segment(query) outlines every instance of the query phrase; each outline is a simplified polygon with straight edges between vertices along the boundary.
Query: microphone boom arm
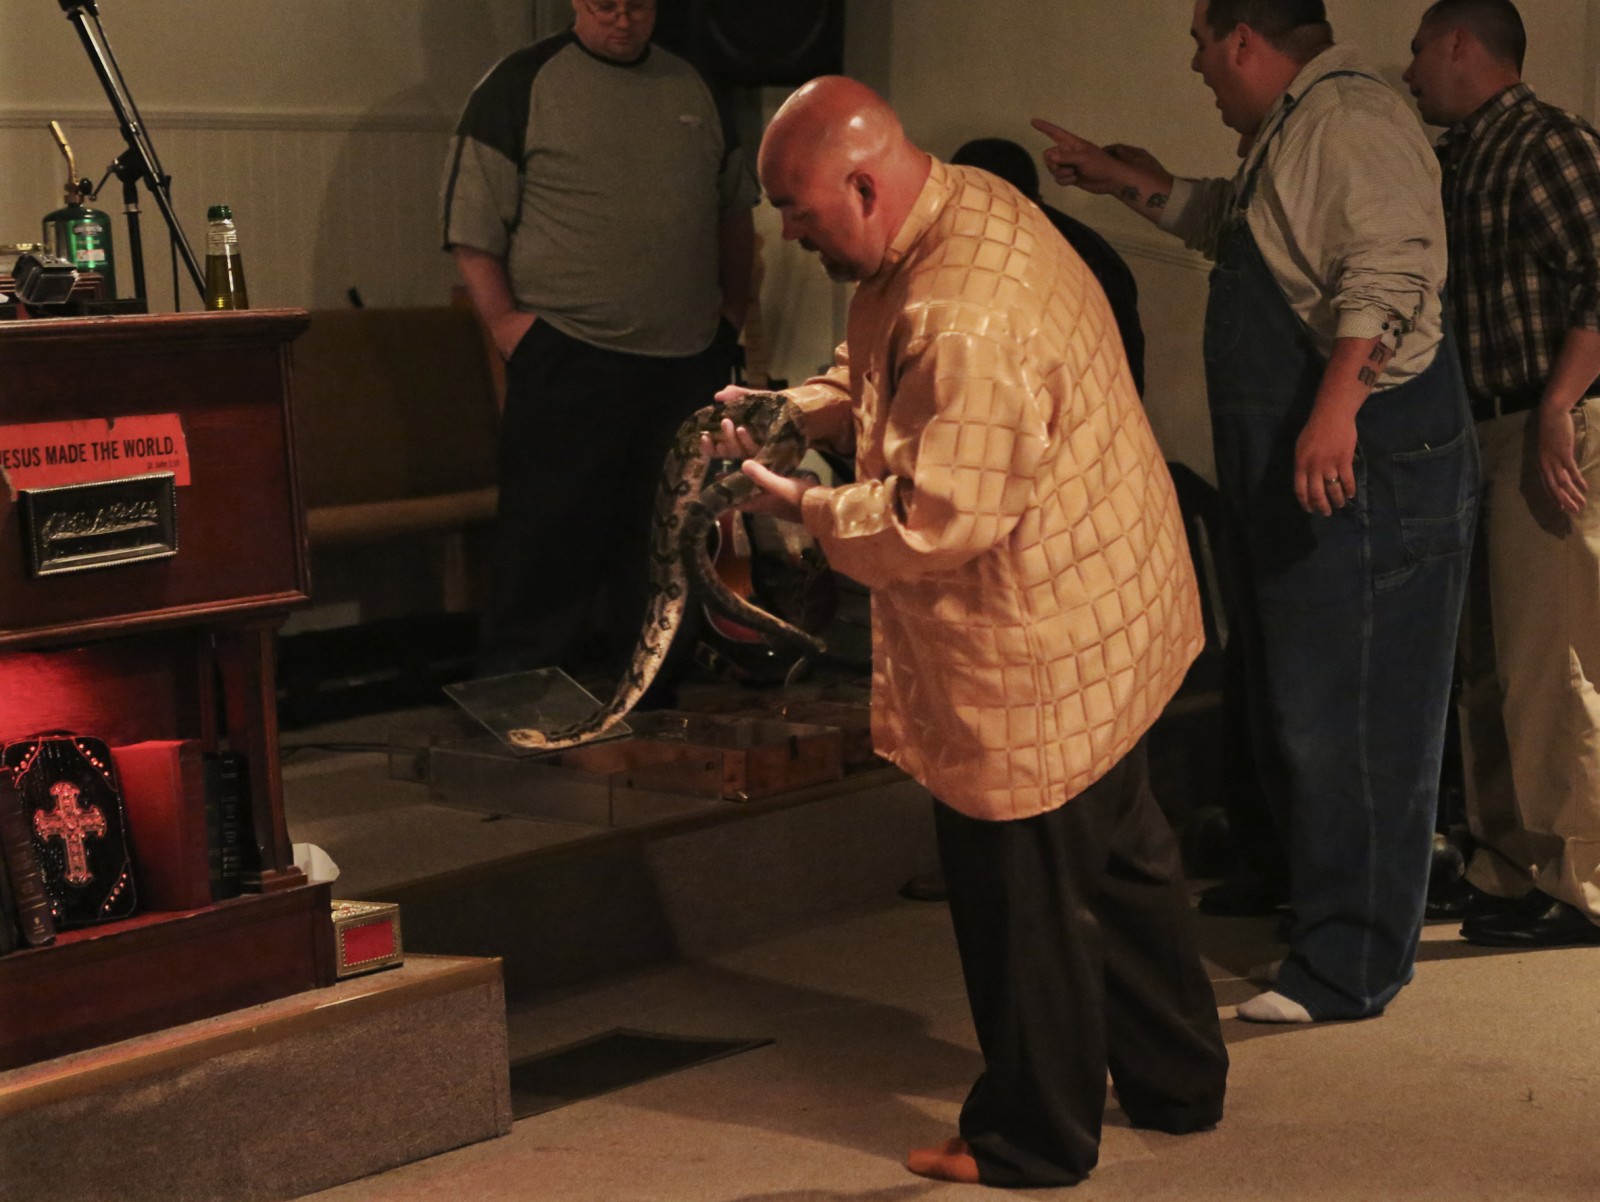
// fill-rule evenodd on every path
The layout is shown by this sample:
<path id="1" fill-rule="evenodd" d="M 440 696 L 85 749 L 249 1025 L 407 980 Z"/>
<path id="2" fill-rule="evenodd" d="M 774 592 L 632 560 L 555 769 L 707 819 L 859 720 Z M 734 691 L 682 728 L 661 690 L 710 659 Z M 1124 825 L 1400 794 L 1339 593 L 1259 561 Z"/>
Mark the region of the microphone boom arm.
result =
<path id="1" fill-rule="evenodd" d="M 203 302 L 205 294 L 204 275 L 174 209 L 170 195 L 170 178 L 164 172 L 101 26 L 96 0 L 57 0 L 68 19 L 74 24 L 118 121 L 128 150 L 118 160 L 118 175 L 123 179 L 130 231 L 130 252 L 135 258 L 136 293 L 144 300 L 142 246 L 138 232 L 135 184 L 142 177 L 167 225 L 174 249 L 181 258 Z"/>

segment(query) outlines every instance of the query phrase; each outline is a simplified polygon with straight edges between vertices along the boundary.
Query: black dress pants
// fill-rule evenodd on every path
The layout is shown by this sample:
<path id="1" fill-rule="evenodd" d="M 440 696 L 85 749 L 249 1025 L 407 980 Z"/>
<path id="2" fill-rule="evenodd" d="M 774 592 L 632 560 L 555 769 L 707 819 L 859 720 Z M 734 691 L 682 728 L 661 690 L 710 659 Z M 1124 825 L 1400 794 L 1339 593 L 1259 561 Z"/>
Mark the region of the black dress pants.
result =
<path id="1" fill-rule="evenodd" d="M 1134 1125 L 1175 1133 L 1208 1129 L 1222 1117 L 1228 1061 L 1211 986 L 1198 956 L 1176 842 L 1150 791 L 1143 741 L 1098 782 L 1055 810 L 1024 820 L 981 822 L 936 802 L 938 842 L 971 1011 L 986 1066 L 961 1110 L 960 1129 L 988 1186 L 1017 1187 L 1067 1186 L 1083 1179 L 1097 1163 L 1108 1068 L 1122 1106 Z"/>
<path id="2" fill-rule="evenodd" d="M 620 672 L 632 654 L 648 602 L 650 528 L 664 460 L 679 425 L 730 380 L 728 340 L 719 336 L 704 353 L 678 358 L 641 356 L 595 348 L 538 320 L 507 363 L 507 402 L 501 425 L 499 504 L 495 529 L 493 580 L 480 639 L 478 674 L 485 676 L 543 667 Z M 582 638 L 604 598 L 606 645 L 598 657 L 585 655 Z"/>

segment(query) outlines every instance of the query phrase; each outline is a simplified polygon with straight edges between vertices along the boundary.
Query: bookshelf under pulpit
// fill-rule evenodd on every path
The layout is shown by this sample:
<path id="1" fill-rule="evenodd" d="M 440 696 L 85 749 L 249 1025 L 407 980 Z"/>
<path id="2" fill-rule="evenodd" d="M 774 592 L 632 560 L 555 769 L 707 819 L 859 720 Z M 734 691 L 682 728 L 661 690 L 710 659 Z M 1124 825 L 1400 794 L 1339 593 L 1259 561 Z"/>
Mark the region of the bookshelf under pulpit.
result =
<path id="1" fill-rule="evenodd" d="M 294 866 L 282 803 L 274 671 L 275 632 L 290 609 L 309 599 L 308 566 L 293 454 L 288 362 L 290 344 L 309 322 L 300 310 L 0 322 L 0 717 L 0 743 L 59 729 L 97 737 L 114 747 L 154 740 L 193 740 L 208 752 L 232 752 L 244 766 L 243 894 L 184 911 L 142 909 L 123 921 L 62 932 L 54 945 L 0 955 L 0 1070 L 333 983 L 334 955 L 327 885 L 311 885 Z M 132 830 L 137 879 L 139 832 Z"/>

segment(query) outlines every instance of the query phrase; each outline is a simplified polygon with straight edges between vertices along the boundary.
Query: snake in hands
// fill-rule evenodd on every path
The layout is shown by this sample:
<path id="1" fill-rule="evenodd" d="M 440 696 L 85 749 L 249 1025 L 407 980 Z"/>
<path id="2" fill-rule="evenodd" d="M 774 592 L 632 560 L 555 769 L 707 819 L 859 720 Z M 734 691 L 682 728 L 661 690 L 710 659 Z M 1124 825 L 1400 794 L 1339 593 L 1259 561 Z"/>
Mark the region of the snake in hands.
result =
<path id="1" fill-rule="evenodd" d="M 710 562 L 709 535 L 720 514 L 743 504 L 759 491 L 759 486 L 739 469 L 704 484 L 710 460 L 701 436 L 717 436 L 724 417 L 749 430 L 760 447 L 753 460 L 782 475 L 794 470 L 806 449 L 800 411 L 785 395 L 768 392 L 750 392 L 729 403 L 700 409 L 679 427 L 666 459 L 655 506 L 650 552 L 650 593 L 646 615 L 635 652 L 610 701 L 583 721 L 551 731 L 528 728 L 511 729 L 506 737 L 514 746 L 529 751 L 551 751 L 573 747 L 605 735 L 625 717 L 653 681 L 681 624 L 694 587 L 699 586 L 706 604 L 778 643 L 814 657 L 825 649 L 818 639 L 730 592 Z"/>

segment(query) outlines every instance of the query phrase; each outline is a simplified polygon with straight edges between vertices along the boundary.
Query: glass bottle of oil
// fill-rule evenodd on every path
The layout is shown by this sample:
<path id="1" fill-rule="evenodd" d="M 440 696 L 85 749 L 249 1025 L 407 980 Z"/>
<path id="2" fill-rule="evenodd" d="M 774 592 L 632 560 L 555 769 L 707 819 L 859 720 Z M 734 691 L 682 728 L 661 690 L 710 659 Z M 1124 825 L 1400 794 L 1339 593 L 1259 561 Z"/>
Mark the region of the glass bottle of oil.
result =
<path id="1" fill-rule="evenodd" d="M 206 308 L 212 310 L 248 309 L 249 305 L 243 266 L 231 208 L 226 205 L 213 205 L 208 211 L 206 274 Z"/>

